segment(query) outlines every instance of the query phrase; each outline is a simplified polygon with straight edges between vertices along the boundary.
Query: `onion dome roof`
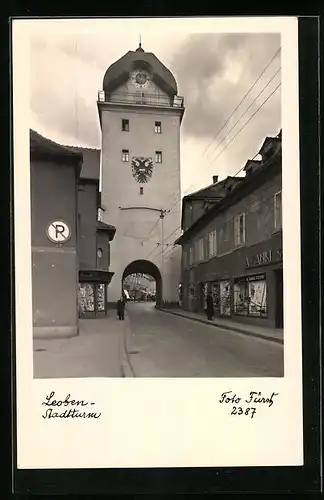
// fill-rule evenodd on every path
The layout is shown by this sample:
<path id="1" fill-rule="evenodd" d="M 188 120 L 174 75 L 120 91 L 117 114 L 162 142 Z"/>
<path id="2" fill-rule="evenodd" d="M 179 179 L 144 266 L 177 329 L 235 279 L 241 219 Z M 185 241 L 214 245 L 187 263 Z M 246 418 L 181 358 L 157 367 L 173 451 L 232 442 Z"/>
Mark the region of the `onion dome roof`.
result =
<path id="1" fill-rule="evenodd" d="M 103 81 L 103 90 L 107 92 L 111 92 L 128 80 L 131 72 L 137 68 L 146 69 L 150 71 L 153 81 L 170 96 L 177 95 L 177 83 L 172 73 L 153 53 L 145 52 L 141 45 L 134 51 L 129 51 L 109 67 L 106 72 Z"/>

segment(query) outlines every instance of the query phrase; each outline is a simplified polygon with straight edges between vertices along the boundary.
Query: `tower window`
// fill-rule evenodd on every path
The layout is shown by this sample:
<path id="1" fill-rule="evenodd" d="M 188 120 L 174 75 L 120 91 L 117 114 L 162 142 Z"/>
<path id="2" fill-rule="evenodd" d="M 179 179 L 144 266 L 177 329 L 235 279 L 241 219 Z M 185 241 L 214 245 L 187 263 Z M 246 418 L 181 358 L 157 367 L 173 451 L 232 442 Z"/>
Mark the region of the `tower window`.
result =
<path id="1" fill-rule="evenodd" d="M 155 154 L 155 162 L 158 163 L 162 163 L 162 151 L 156 151 Z"/>
<path id="2" fill-rule="evenodd" d="M 161 134 L 162 130 L 161 127 L 161 123 L 160 121 L 156 121 L 155 124 L 155 133 Z"/>
<path id="3" fill-rule="evenodd" d="M 143 195 L 143 187 L 140 187 L 140 195 Z"/>
<path id="4" fill-rule="evenodd" d="M 129 120 L 127 119 L 122 119 L 122 131 L 130 132 L 129 131 Z"/>
<path id="5" fill-rule="evenodd" d="M 122 161 L 125 162 L 129 162 L 129 150 L 123 149 L 122 152 Z"/>

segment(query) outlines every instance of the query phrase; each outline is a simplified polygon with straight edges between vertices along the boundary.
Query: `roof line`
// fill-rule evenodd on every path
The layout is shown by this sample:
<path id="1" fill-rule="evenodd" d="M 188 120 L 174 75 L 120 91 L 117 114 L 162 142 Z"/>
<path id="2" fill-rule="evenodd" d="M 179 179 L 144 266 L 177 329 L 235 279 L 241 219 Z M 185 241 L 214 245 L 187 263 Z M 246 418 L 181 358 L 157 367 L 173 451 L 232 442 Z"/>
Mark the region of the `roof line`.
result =
<path id="1" fill-rule="evenodd" d="M 37 140 L 37 137 L 46 143 L 48 143 L 48 147 L 53 146 L 51 147 L 55 147 L 60 150 L 61 150 L 61 154 L 69 154 L 69 155 L 82 158 L 82 156 L 80 152 L 79 153 L 70 149 L 69 148 L 50 139 L 44 136 L 35 130 L 30 128 L 30 135 L 34 135 L 34 140 Z"/>
<path id="2" fill-rule="evenodd" d="M 211 187 L 223 184 L 225 184 L 227 180 L 232 179 L 244 179 L 244 177 L 227 176 L 227 177 L 216 183 L 212 183 L 198 190 L 188 194 L 184 196 L 184 198 L 188 198 L 206 190 L 211 188 Z"/>
<path id="3" fill-rule="evenodd" d="M 89 151 L 101 151 L 101 148 L 92 148 L 81 146 L 65 145 L 62 146 L 71 149 L 75 149 Z"/>

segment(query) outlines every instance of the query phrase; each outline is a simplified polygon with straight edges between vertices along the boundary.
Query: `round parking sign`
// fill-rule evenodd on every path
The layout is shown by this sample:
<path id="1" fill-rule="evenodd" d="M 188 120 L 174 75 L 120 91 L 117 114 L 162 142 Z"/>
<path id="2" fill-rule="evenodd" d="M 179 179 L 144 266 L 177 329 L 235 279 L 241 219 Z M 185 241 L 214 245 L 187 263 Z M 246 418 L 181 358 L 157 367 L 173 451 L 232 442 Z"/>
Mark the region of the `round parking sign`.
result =
<path id="1" fill-rule="evenodd" d="M 57 243 L 63 243 L 67 241 L 70 237 L 71 235 L 71 231 L 67 223 L 63 221 L 59 220 L 58 221 L 54 221 L 50 223 L 47 229 L 47 236 L 52 242 Z"/>

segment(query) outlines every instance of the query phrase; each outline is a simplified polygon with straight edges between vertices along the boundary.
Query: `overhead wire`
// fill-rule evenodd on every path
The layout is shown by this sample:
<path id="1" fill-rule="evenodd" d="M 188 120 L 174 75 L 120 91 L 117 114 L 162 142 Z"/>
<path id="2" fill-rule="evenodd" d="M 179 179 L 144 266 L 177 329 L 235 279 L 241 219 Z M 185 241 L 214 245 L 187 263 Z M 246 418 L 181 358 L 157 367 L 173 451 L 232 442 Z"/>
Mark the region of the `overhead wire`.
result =
<path id="1" fill-rule="evenodd" d="M 266 89 L 278 74 L 281 68 L 278 68 L 276 72 L 275 72 L 267 83 L 261 90 L 258 94 L 246 109 L 240 117 L 231 128 L 227 133 L 223 139 L 217 144 L 216 149 L 224 142 L 231 132 L 241 120 L 257 100 L 260 96 Z M 210 166 L 208 164 L 207 168 Z"/>
<path id="2" fill-rule="evenodd" d="M 255 86 L 260 80 L 266 71 L 277 56 L 281 50 L 281 46 L 275 53 L 267 64 L 263 70 L 246 93 L 230 115 L 216 134 L 213 139 L 207 146 L 203 152 L 202 155 L 204 155 L 207 151 L 211 145 L 216 139 L 235 113 L 239 108 L 246 98 L 251 92 Z"/>
<path id="3" fill-rule="evenodd" d="M 245 128 L 268 101 L 271 98 L 281 85 L 281 81 L 274 90 L 270 94 L 261 104 L 253 114 L 248 119 L 234 136 L 221 151 L 212 162 L 213 163 L 215 162 L 233 141 Z M 280 71 L 278 70 L 268 83 L 258 95 L 257 97 L 249 107 L 248 110 L 254 102 L 271 82 L 278 73 Z M 176 200 L 176 201 L 166 212 L 166 216 L 171 213 L 174 206 L 180 201 Z M 164 239 L 166 240 L 179 229 L 182 227 L 178 226 L 169 236 Z M 234 175 L 234 177 L 243 170 L 244 166 Z M 252 159 L 253 161 L 259 153 L 257 153 Z M 240 119 L 244 116 L 244 112 Z M 208 168 L 211 164 L 206 167 Z M 239 119 L 237 123 L 240 121 Z"/>
<path id="4" fill-rule="evenodd" d="M 259 93 L 245 110 L 238 120 L 235 123 L 227 133 L 220 143 L 218 144 L 216 149 L 228 138 L 229 134 L 236 126 L 241 120 L 247 112 L 278 74 L 281 68 L 278 68 L 274 75 L 270 79 L 267 83 L 261 90 Z M 253 84 L 227 120 L 219 132 L 223 129 L 233 115 L 234 113 L 249 94 L 256 84 L 260 79 L 280 51 L 279 48 L 267 65 Z M 166 215 L 173 211 L 174 206 L 180 201 L 176 200 L 174 204 L 170 208 L 166 210 Z M 206 168 L 210 167 L 218 157 L 218 156 L 208 164 Z M 189 187 L 189 189 L 194 186 L 192 183 Z M 208 145 L 210 146 L 214 140 Z M 216 137 L 220 134 L 216 134 L 215 139 Z M 259 108 L 260 110 L 263 105 Z"/>
<path id="5" fill-rule="evenodd" d="M 251 121 L 262 108 L 269 100 L 271 98 L 281 85 L 281 81 L 271 93 L 263 102 L 257 109 L 249 118 L 234 136 L 226 145 L 207 168 L 218 159 L 229 146 L 233 141 L 244 129 Z"/>
<path id="6" fill-rule="evenodd" d="M 279 48 L 272 57 L 258 77 L 243 97 L 224 124 L 218 131 L 214 138 L 203 152 L 204 155 L 208 149 L 218 136 L 221 131 L 223 130 L 234 114 L 254 88 L 279 53 L 281 49 Z M 262 103 L 243 125 L 239 130 L 207 167 L 208 168 L 215 162 L 233 141 L 244 129 L 251 121 L 273 95 L 280 86 L 281 81 L 272 92 Z M 217 147 L 225 141 L 229 134 L 236 126 L 264 91 L 268 87 L 280 70 L 280 67 L 266 84 L 248 107 L 228 132 Z M 166 209 L 165 216 L 171 213 L 176 204 L 180 203 L 180 201 L 176 200 L 169 209 Z M 181 224 L 163 240 L 167 241 L 177 230 L 181 229 Z M 150 252 L 149 256 L 153 254 L 158 248 L 159 244 Z M 236 176 L 245 167 L 243 166 L 234 176 Z M 149 236 L 157 224 L 158 220 L 151 230 Z M 251 159 L 253 160 L 258 154 L 258 153 Z M 166 255 L 171 252 L 172 248 Z M 163 241 L 161 245 L 165 245 Z M 160 255 L 159 253 L 156 258 Z"/>

